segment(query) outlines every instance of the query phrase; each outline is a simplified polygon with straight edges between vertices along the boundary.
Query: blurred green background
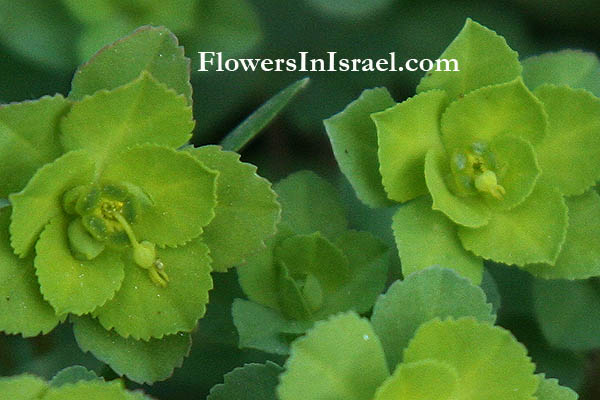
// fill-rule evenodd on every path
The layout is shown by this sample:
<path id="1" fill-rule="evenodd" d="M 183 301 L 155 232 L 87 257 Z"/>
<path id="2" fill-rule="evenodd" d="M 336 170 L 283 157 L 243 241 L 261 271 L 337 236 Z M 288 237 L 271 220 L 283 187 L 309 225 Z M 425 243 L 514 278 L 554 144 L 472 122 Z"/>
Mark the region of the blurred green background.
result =
<path id="1" fill-rule="evenodd" d="M 193 142 L 198 145 L 216 143 L 262 103 L 290 83 L 307 75 L 301 72 L 199 72 L 198 51 L 223 51 L 226 57 L 295 58 L 299 51 L 308 51 L 314 57 L 326 57 L 327 51 L 337 51 L 340 58 L 382 58 L 394 50 L 399 60 L 414 58 L 437 58 L 470 17 L 504 36 L 522 58 L 552 50 L 575 48 L 600 53 L 600 3 L 596 0 L 415 1 L 411 0 L 175 0 L 167 2 L 156 0 L 0 0 L 0 101 L 5 102 L 20 101 L 58 92 L 67 95 L 74 69 L 101 47 L 145 24 L 164 25 L 176 33 L 192 62 L 192 82 L 194 90 L 194 112 L 197 123 Z M 412 95 L 421 72 L 310 72 L 311 84 L 242 155 L 243 160 L 257 164 L 261 175 L 275 181 L 298 169 L 313 169 L 338 186 L 353 227 L 373 232 L 394 248 L 390 225 L 392 210 L 369 210 L 357 201 L 349 185 L 339 173 L 321 121 L 342 109 L 366 88 L 386 85 L 398 102 Z M 222 381 L 223 374 L 245 362 L 271 360 L 282 363 L 283 359 L 259 352 L 238 349 L 236 332 L 229 315 L 232 298 L 242 297 L 235 272 L 215 275 L 215 284 L 207 314 L 198 327 L 190 356 L 170 380 L 144 389 L 162 399 L 204 398 L 213 385 Z M 543 338 L 533 312 L 532 290 L 533 278 L 514 269 L 489 265 L 502 299 L 499 322 L 511 330 L 529 349 L 540 370 L 579 391 L 584 399 L 600 399 L 600 353 L 579 353 L 551 348 Z M 27 371 L 50 377 L 61 368 L 74 364 L 82 364 L 108 377 L 115 376 L 91 356 L 78 350 L 69 327 L 62 326 L 49 335 L 28 340 L 0 335 L 0 374 L 9 375 Z M 400 277 L 398 260 L 389 280 Z"/>

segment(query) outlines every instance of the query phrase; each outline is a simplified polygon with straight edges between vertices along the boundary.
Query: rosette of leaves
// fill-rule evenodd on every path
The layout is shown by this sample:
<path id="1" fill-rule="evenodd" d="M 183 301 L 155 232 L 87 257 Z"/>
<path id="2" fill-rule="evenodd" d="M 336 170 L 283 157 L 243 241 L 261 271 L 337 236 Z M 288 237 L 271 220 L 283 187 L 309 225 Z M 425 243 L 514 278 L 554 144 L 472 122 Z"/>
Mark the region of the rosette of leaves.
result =
<path id="1" fill-rule="evenodd" d="M 282 219 L 278 226 L 278 233 L 268 241 L 267 250 L 256 254 L 242 267 L 237 269 L 241 286 L 249 300 L 235 299 L 232 309 L 234 322 L 238 330 L 240 347 L 250 347 L 277 354 L 288 354 L 290 341 L 302 334 L 317 321 L 339 312 L 352 310 L 360 314 L 368 311 L 384 288 L 387 277 L 388 262 L 387 247 L 369 233 L 350 230 L 344 212 L 334 187 L 311 171 L 299 171 L 274 184 L 274 188 L 282 205 Z"/>
<path id="2" fill-rule="evenodd" d="M 175 37 L 165 28 L 144 27 L 98 53 L 76 72 L 69 97 L 57 96 L 0 107 L 0 157 L 3 167 L 0 173 L 0 197 L 9 197 L 10 207 L 0 209 L 0 330 L 27 337 L 48 332 L 70 314 L 79 346 L 136 382 L 151 382 L 169 377 L 175 366 L 180 366 L 190 347 L 190 333 L 205 312 L 209 291 L 212 287 L 211 271 L 225 271 L 261 246 L 265 238 L 274 233 L 280 210 L 269 182 L 256 174 L 256 167 L 240 162 L 238 155 L 215 146 L 181 148 L 189 140 L 193 127 L 189 65 Z"/>
<path id="3" fill-rule="evenodd" d="M 525 84 L 517 53 L 509 48 L 502 36 L 468 19 L 465 26 L 439 58 L 458 62 L 459 71 L 430 71 L 422 79 L 413 97 L 397 105 L 384 88 L 368 90 L 342 112 L 324 121 L 338 162 L 362 201 L 373 207 L 404 203 L 393 217 L 393 227 L 405 275 L 434 264 L 454 268 L 477 284 L 481 281 L 484 259 L 519 266 L 540 277 L 581 279 L 600 274 L 600 246 L 594 239 L 600 225 L 600 199 L 593 187 L 600 177 L 600 100 L 583 87 L 598 78 L 585 76 L 598 73 L 588 66 L 576 70 L 582 73 L 572 79 L 554 74 L 554 81 L 531 69 Z M 565 63 L 554 65 L 554 71 L 566 70 Z"/>
<path id="4" fill-rule="evenodd" d="M 249 364 L 226 375 L 223 383 L 211 389 L 210 400 L 233 398 L 294 400 L 298 399 L 363 400 L 495 399 L 502 400 L 573 400 L 579 398 L 575 392 L 540 374 L 534 374 L 535 366 L 527 355 L 527 350 L 506 329 L 493 325 L 495 317 L 483 291 L 451 270 L 434 267 L 413 274 L 403 281 L 397 281 L 376 301 L 370 322 L 353 312 L 341 313 L 316 323 L 304 337 L 294 340 L 284 371 L 272 362 L 264 365 Z"/>
<path id="5" fill-rule="evenodd" d="M 59 371 L 50 381 L 46 381 L 34 375 L 26 374 L 8 377 L 0 377 L 0 392 L 4 398 L 12 400 L 70 400 L 91 399 L 114 400 L 151 400 L 140 391 L 128 391 L 120 380 L 107 381 L 81 366 L 72 366 Z"/>

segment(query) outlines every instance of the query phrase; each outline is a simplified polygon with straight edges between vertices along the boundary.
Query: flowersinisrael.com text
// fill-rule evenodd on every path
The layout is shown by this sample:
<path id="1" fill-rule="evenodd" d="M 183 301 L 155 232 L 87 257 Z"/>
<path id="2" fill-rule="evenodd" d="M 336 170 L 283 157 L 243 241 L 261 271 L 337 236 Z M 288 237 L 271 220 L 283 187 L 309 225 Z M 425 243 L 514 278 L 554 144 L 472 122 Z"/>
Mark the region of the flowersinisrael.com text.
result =
<path id="1" fill-rule="evenodd" d="M 267 72 L 292 72 L 296 71 L 303 72 L 362 72 L 415 71 L 459 71 L 458 61 L 454 59 L 438 59 L 434 60 L 428 59 L 409 59 L 404 62 L 397 60 L 395 51 L 388 53 L 388 57 L 378 59 L 340 58 L 337 52 L 328 52 L 325 58 L 310 58 L 308 52 L 298 52 L 298 57 L 294 58 L 263 59 L 259 58 L 224 58 L 222 52 L 199 52 L 199 64 L 198 72 L 214 71 L 219 72 L 229 72 L 242 71 L 251 72 L 259 70 Z"/>

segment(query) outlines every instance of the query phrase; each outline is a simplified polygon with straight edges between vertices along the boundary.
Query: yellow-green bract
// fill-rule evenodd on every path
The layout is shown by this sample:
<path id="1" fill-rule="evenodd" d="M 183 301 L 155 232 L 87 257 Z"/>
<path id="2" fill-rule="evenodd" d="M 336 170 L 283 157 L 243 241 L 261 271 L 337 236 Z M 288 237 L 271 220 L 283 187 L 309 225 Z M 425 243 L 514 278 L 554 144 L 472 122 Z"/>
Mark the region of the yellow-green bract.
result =
<path id="1" fill-rule="evenodd" d="M 393 219 L 393 227 L 405 276 L 433 264 L 453 268 L 476 284 L 481 281 L 484 259 L 516 265 L 540 277 L 578 279 L 600 275 L 600 242 L 589 239 L 597 236 L 600 223 L 600 199 L 593 186 L 600 178 L 600 99 L 587 89 L 597 91 L 597 59 L 592 55 L 564 52 L 526 61 L 524 71 L 517 55 L 498 34 L 468 19 L 463 29 L 439 58 L 458 60 L 460 72 L 431 71 L 421 80 L 415 96 L 395 105 L 385 89 L 367 90 L 342 112 L 324 121 L 341 169 L 351 182 L 359 198 L 372 207 L 386 206 L 392 202 L 407 203 L 399 208 Z M 585 66 L 566 70 L 573 60 L 584 58 Z"/>
<path id="2" fill-rule="evenodd" d="M 144 27 L 101 51 L 77 71 L 68 98 L 59 95 L 0 107 L 2 178 L 0 198 L 8 197 L 11 205 L 0 210 L 0 294 L 0 330 L 29 337 L 50 331 L 70 314 L 79 346 L 109 364 L 118 374 L 125 374 L 137 382 L 151 382 L 169 377 L 174 367 L 180 366 L 190 347 L 190 333 L 205 313 L 209 290 L 213 287 L 211 273 L 242 264 L 273 233 L 281 211 L 269 182 L 257 175 L 255 166 L 240 162 L 237 154 L 221 150 L 220 146 L 184 147 L 193 133 L 189 63 L 175 37 L 165 28 Z"/>

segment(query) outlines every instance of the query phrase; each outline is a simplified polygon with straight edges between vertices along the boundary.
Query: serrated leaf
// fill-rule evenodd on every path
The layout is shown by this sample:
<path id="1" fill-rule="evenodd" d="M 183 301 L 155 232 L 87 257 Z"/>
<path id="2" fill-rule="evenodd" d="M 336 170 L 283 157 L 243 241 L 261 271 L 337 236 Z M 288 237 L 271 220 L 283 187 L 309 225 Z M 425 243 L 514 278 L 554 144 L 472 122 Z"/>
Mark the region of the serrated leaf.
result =
<path id="1" fill-rule="evenodd" d="M 336 189 L 328 182 L 311 171 L 299 171 L 288 176 L 275 184 L 274 189 L 279 196 L 279 201 L 282 208 L 282 219 L 280 225 L 284 225 L 297 234 L 310 234 L 314 232 L 320 232 L 326 237 L 331 239 L 341 232 L 347 230 L 348 223 Z"/>
<path id="2" fill-rule="evenodd" d="M 524 266 L 526 270 L 539 277 L 549 279 L 585 279 L 600 275 L 600 245 L 597 239 L 600 235 L 600 197 L 597 192 L 590 190 L 584 195 L 566 198 L 565 201 L 568 208 L 569 223 L 564 244 L 554 266 L 546 264 L 536 264 Z"/>
<path id="3" fill-rule="evenodd" d="M 472 316 L 483 322 L 494 323 L 495 317 L 483 291 L 451 270 L 433 267 L 412 274 L 403 281 L 397 281 L 391 285 L 385 294 L 379 297 L 374 307 L 371 322 L 383 346 L 390 371 L 402 360 L 402 352 L 422 324 L 435 318 L 439 318 Z"/>
<path id="4" fill-rule="evenodd" d="M 52 307 L 42 297 L 33 265 L 33 255 L 20 260 L 13 252 L 9 245 L 8 229 L 9 223 L 9 210 L 0 210 L 0 330 L 7 334 L 20 334 L 25 337 L 35 336 L 41 333 L 45 334 L 51 331 L 60 321 Z"/>
<path id="5" fill-rule="evenodd" d="M 522 61 L 523 71 L 523 78 L 526 85 L 532 90 L 544 84 L 562 85 L 566 85 L 572 88 L 582 88 L 590 91 L 596 95 L 600 95 L 600 62 L 595 54 L 577 50 L 567 49 L 562 51 L 545 53 L 538 56 L 530 57 Z"/>
<path id="6" fill-rule="evenodd" d="M 536 313 L 541 329 L 549 343 L 555 347 L 577 351 L 586 351 L 600 347 L 600 293 L 595 281 L 540 280 L 536 280 L 534 284 L 534 304 Z"/>
<path id="7" fill-rule="evenodd" d="M 539 180 L 530 196 L 521 204 L 511 210 L 494 213 L 487 225 L 477 228 L 458 227 L 458 236 L 466 249 L 481 257 L 499 262 L 521 266 L 526 264 L 544 262 L 554 265 L 564 243 L 568 224 L 567 206 L 563 197 L 556 189 L 543 180 Z"/>
<path id="8" fill-rule="evenodd" d="M 488 205 L 494 209 L 506 210 L 511 209 L 520 204 L 531 194 L 541 173 L 540 167 L 537 160 L 535 151 L 530 143 L 522 139 L 516 137 L 504 136 L 498 136 L 490 144 L 490 150 L 494 155 L 496 164 L 496 168 L 498 183 L 506 190 L 501 199 L 496 199 L 491 196 L 486 195 L 485 198 Z"/>
<path id="9" fill-rule="evenodd" d="M 587 91 L 549 85 L 544 85 L 535 90 L 535 94 L 542 101 L 549 116 L 549 123 L 546 138 L 535 148 L 540 165 L 546 179 L 554 184 L 566 196 L 582 194 L 600 179 L 600 99 L 594 96 Z"/>
<path id="10" fill-rule="evenodd" d="M 12 207 L 12 212 L 10 229 L 11 237 L 11 244 L 16 254 L 22 257 L 26 256 L 34 244 L 42 230 L 50 219 L 62 212 L 62 196 L 67 190 L 79 185 L 90 183 L 94 176 L 94 165 L 86 151 L 68 152 L 51 163 L 45 165 L 37 171 L 21 192 L 13 194 L 9 197 Z"/>
<path id="11" fill-rule="evenodd" d="M 189 141 L 194 125 L 191 107 L 187 105 L 184 97 L 177 94 L 146 72 L 142 74 L 130 83 L 110 91 L 102 90 L 74 104 L 70 111 L 62 121 L 61 126 L 62 133 L 61 141 L 66 150 L 87 149 L 101 170 L 108 163 L 112 162 L 112 158 L 129 147 L 140 144 L 150 143 L 177 148 Z"/>
<path id="12" fill-rule="evenodd" d="M 203 239 L 210 249 L 213 270 L 222 272 L 233 266 L 242 264 L 246 261 L 246 257 L 264 247 L 264 241 L 275 233 L 281 210 L 269 181 L 257 175 L 256 167 L 250 164 L 241 162 L 238 154 L 222 150 L 217 146 L 204 146 L 189 151 L 192 155 L 208 167 L 219 172 L 219 176 L 217 180 L 217 203 L 213 220 L 204 228 Z"/>
<path id="13" fill-rule="evenodd" d="M 504 399 L 509 400 L 532 400 L 539 383 L 538 378 L 533 374 L 535 366 L 527 355 L 526 349 L 508 331 L 477 320 L 469 316 L 456 320 L 451 319 L 443 321 L 435 319 L 420 326 L 404 353 L 404 362 L 409 363 L 426 360 L 435 360 L 446 364 L 454 368 L 458 375 L 457 390 L 458 398 L 468 398 L 472 400 Z"/>
<path id="14" fill-rule="evenodd" d="M 224 376 L 224 383 L 214 386 L 210 391 L 207 400 L 229 400 L 233 399 L 240 400 L 277 400 L 275 390 L 278 383 L 278 376 L 283 370 L 280 366 L 267 360 L 266 364 L 246 364 L 242 367 L 236 368 Z"/>
<path id="15" fill-rule="evenodd" d="M 520 138 L 534 145 L 540 142 L 544 137 L 547 124 L 547 117 L 542 104 L 523 83 L 521 77 L 509 82 L 481 88 L 468 94 L 451 104 L 444 113 L 441 120 L 442 139 L 448 152 L 463 151 L 470 148 L 473 143 L 489 144 L 498 136 L 506 135 Z"/>
<path id="16" fill-rule="evenodd" d="M 483 268 L 483 260 L 465 250 L 456 233 L 456 225 L 440 212 L 431 209 L 431 200 L 426 197 L 421 197 L 399 208 L 393 218 L 392 226 L 398 250 L 402 263 L 402 270 L 405 277 L 413 273 L 429 267 L 435 265 L 455 270 L 460 275 L 466 277 L 475 284 L 481 283 Z"/>
<path id="17" fill-rule="evenodd" d="M 336 239 L 335 244 L 349 260 L 350 274 L 349 280 L 338 289 L 324 298 L 323 311 L 318 314 L 321 319 L 331 314 L 342 311 L 352 310 L 358 313 L 364 313 L 370 310 L 379 295 L 383 290 L 387 281 L 389 260 L 388 255 L 388 248 L 376 238 L 367 232 L 349 231 L 342 234 Z"/>
<path id="18" fill-rule="evenodd" d="M 36 400 L 41 398 L 48 389 L 47 383 L 39 377 L 28 374 L 23 374 L 16 376 L 4 377 L 0 377 L 0 392 L 5 399 L 16 400 Z"/>
<path id="19" fill-rule="evenodd" d="M 46 96 L 34 101 L 28 101 L 0 106 L 0 161 L 2 165 L 0 172 L 0 197 L 4 197 L 23 188 L 39 167 L 59 157 L 63 151 L 58 136 L 58 123 L 60 118 L 67 110 L 70 103 L 59 94 L 52 97 Z"/>
<path id="20" fill-rule="evenodd" d="M 500 308 L 502 303 L 502 300 L 498 286 L 498 285 L 492 274 L 486 269 L 483 273 L 482 281 L 480 285 L 481 288 L 484 292 L 488 302 L 492 305 L 492 311 L 495 315 Z"/>
<path id="21" fill-rule="evenodd" d="M 274 354 L 288 355 L 290 348 L 290 343 L 293 339 L 302 334 L 313 325 L 312 321 L 300 321 L 287 319 L 278 311 L 250 301 L 239 299 L 235 299 L 232 306 L 232 311 L 233 321 L 238 331 L 240 348 L 252 348 Z"/>
<path id="22" fill-rule="evenodd" d="M 182 332 L 191 332 L 205 312 L 208 301 L 208 291 L 213 288 L 211 275 L 209 249 L 200 239 L 196 239 L 186 245 L 176 248 L 157 249 L 157 257 L 164 263 L 164 270 L 170 279 L 166 287 L 160 287 L 153 283 L 149 277 L 147 271 L 137 266 L 130 257 L 124 258 L 125 266 L 125 276 L 122 286 L 113 299 L 92 313 L 106 329 L 112 329 L 125 338 L 131 337 L 137 340 L 148 340 Z"/>
<path id="23" fill-rule="evenodd" d="M 473 90 L 486 86 L 510 81 L 520 75 L 522 69 L 518 59 L 518 54 L 509 47 L 504 38 L 498 35 L 493 31 L 467 18 L 466 23 L 458 35 L 439 58 L 450 60 L 457 60 L 459 71 L 433 71 L 426 74 L 422 79 L 417 88 L 418 93 L 434 89 L 441 89 L 447 92 L 451 100 L 468 93 Z"/>
<path id="24" fill-rule="evenodd" d="M 139 400 L 137 394 L 126 391 L 122 382 L 116 380 L 109 382 L 99 381 L 82 381 L 72 384 L 68 384 L 58 387 L 50 386 L 44 396 L 42 400 L 88 399 L 101 400 Z"/>
<path id="25" fill-rule="evenodd" d="M 446 155 L 436 149 L 432 149 L 427 152 L 425 159 L 425 177 L 428 189 L 432 197 L 433 203 L 431 208 L 442 212 L 455 223 L 460 225 L 472 227 L 480 227 L 485 225 L 488 221 L 490 217 L 490 211 L 483 198 L 479 195 L 464 197 L 460 197 L 453 193 L 446 180 L 448 175 L 452 173 L 450 169 L 450 161 Z"/>
<path id="26" fill-rule="evenodd" d="M 295 235 L 284 240 L 275 248 L 274 252 L 275 260 L 283 262 L 292 276 L 299 276 L 305 274 L 313 275 L 318 281 L 323 292 L 323 296 L 326 296 L 333 291 L 337 290 L 340 286 L 348 281 L 351 273 L 348 259 L 339 248 L 325 238 L 318 232 L 305 235 Z"/>
<path id="27" fill-rule="evenodd" d="M 392 205 L 383 187 L 378 157 L 377 132 L 376 128 L 370 117 L 372 113 L 382 111 L 397 104 L 385 88 L 376 88 L 363 91 L 359 98 L 352 102 L 341 112 L 325 120 L 324 124 L 332 146 L 333 152 L 340 169 L 352 185 L 358 198 L 364 203 L 371 207 L 382 207 Z"/>
<path id="28" fill-rule="evenodd" d="M 90 352 L 97 358 L 106 363 L 119 375 L 125 375 L 131 380 L 141 384 L 164 380 L 171 376 L 175 368 L 181 367 L 184 359 L 188 355 L 191 345 L 191 335 L 186 333 L 180 333 L 165 336 L 161 339 L 137 340 L 130 338 L 125 339 L 115 332 L 104 329 L 95 319 L 88 317 L 73 318 L 73 327 L 75 338 L 80 348 L 85 352 Z"/>
<path id="29" fill-rule="evenodd" d="M 291 355 L 285 365 L 286 371 L 281 375 L 277 393 L 281 400 L 327 399 L 336 400 L 371 400 L 377 388 L 389 375 L 381 345 L 371 326 L 367 320 L 362 319 L 354 313 L 350 312 L 333 317 L 327 321 L 318 323 L 302 338 L 293 343 Z"/>
<path id="30" fill-rule="evenodd" d="M 266 241 L 266 249 L 250 256 L 244 266 L 236 268 L 239 282 L 246 296 L 252 301 L 277 310 L 279 309 L 279 291 L 278 287 L 279 281 L 279 277 L 278 272 L 273 260 L 273 250 L 276 243 L 280 240 L 281 231 L 277 236 Z"/>
<path id="31" fill-rule="evenodd" d="M 442 362 L 433 360 L 423 360 L 421 361 L 399 365 L 391 376 L 377 390 L 374 400 L 453 400 L 457 398 L 458 375 L 455 368 Z"/>
<path id="32" fill-rule="evenodd" d="M 36 245 L 36 256 L 34 262 L 41 292 L 46 300 L 52 305 L 58 315 L 69 313 L 80 315 L 88 313 L 112 299 L 121 286 L 124 276 L 124 266 L 118 253 L 110 251 L 105 251 L 92 260 L 81 260 L 75 259 L 71 251 L 67 235 L 68 219 L 65 215 L 58 215 L 51 220 L 42 233 Z"/>
<path id="33" fill-rule="evenodd" d="M 538 400 L 577 400 L 579 397 L 576 392 L 567 387 L 560 386 L 557 379 L 547 379 L 544 374 L 539 374 L 538 376 L 540 379 L 540 384 L 537 391 L 535 395 Z"/>
<path id="34" fill-rule="evenodd" d="M 102 89 L 112 90 L 133 80 L 139 76 L 142 71 L 147 71 L 156 79 L 187 98 L 188 105 L 191 105 L 190 62 L 184 55 L 183 48 L 178 46 L 177 38 L 167 29 L 163 27 L 155 27 L 145 26 L 138 29 L 133 33 L 100 50 L 88 63 L 84 64 L 76 71 L 68 98 L 75 101 L 80 101 L 87 95 L 91 95 Z"/>
<path id="35" fill-rule="evenodd" d="M 310 78 L 303 78 L 290 85 L 275 95 L 248 117 L 221 141 L 221 145 L 224 149 L 239 152 L 263 130 L 283 109 L 295 96 L 307 86 Z"/>
<path id="36" fill-rule="evenodd" d="M 84 367 L 79 365 L 78 365 L 65 368 L 59 371 L 50 381 L 50 385 L 57 387 L 67 384 L 75 383 L 80 381 L 84 381 L 103 380 L 93 371 L 91 371 Z"/>
<path id="37" fill-rule="evenodd" d="M 431 149 L 442 150 L 439 125 L 440 117 L 448 102 L 446 93 L 442 91 L 433 91 L 417 95 L 385 111 L 373 114 L 372 118 L 377 128 L 378 144 L 378 155 L 383 186 L 389 198 L 396 201 L 404 202 L 427 193 L 424 176 L 424 170 L 425 154 Z"/>
<path id="38" fill-rule="evenodd" d="M 214 217 L 214 209 L 217 203 L 216 194 L 216 180 L 218 173 L 208 168 L 187 153 L 156 145 L 147 144 L 128 149 L 112 159 L 102 174 L 101 179 L 111 182 L 126 182 L 137 186 L 142 189 L 152 202 L 152 205 L 141 208 L 132 227 L 139 241 L 147 240 L 159 246 L 176 246 L 181 245 L 200 235 L 204 228 Z"/>

